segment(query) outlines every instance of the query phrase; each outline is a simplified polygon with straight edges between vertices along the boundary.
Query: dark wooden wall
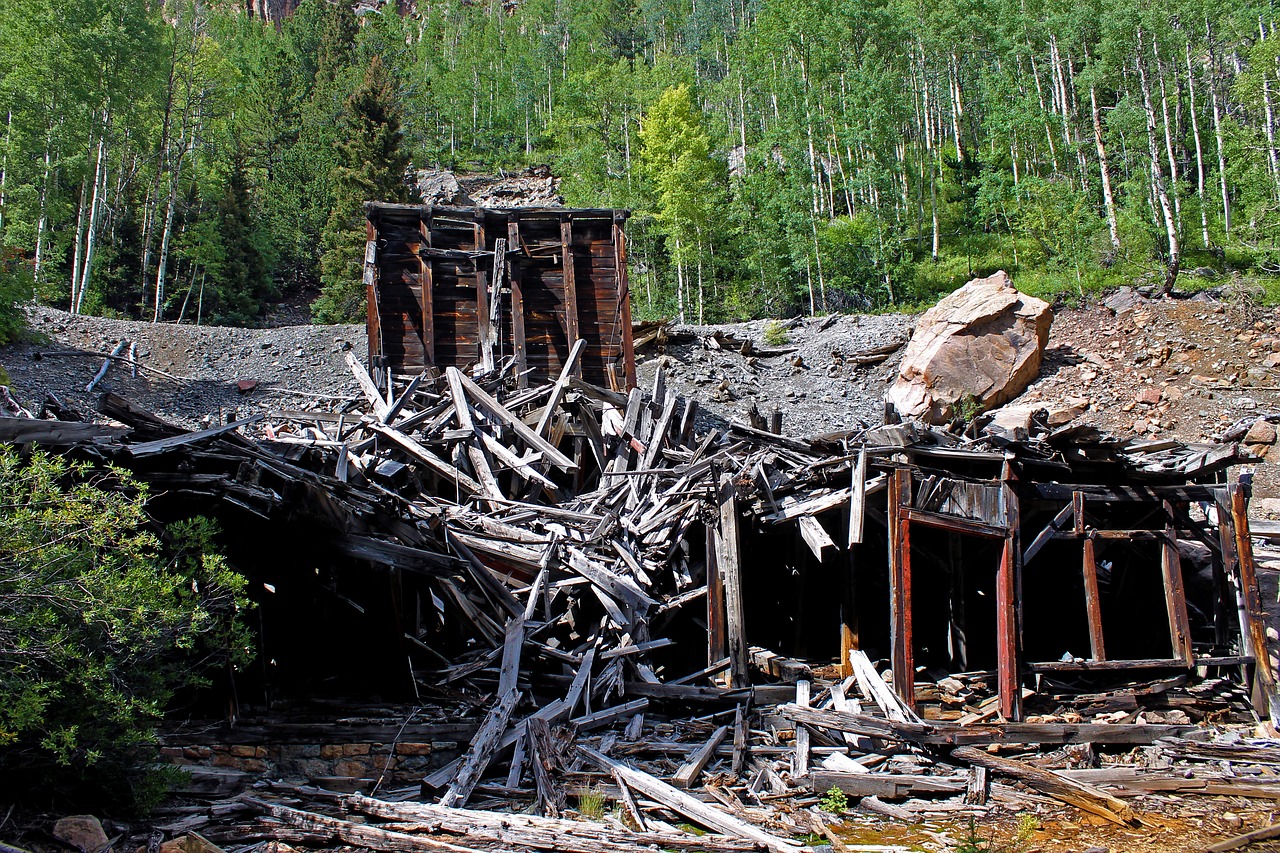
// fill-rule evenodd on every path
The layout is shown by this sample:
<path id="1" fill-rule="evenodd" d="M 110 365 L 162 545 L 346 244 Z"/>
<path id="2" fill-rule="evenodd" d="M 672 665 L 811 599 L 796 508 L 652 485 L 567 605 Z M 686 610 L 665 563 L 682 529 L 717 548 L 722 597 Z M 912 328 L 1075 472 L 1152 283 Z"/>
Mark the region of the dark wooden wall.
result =
<path id="1" fill-rule="evenodd" d="M 582 379 L 619 390 L 636 387 L 624 237 L 625 211 L 546 208 L 489 209 L 369 203 L 365 280 L 369 298 L 369 365 L 400 375 L 415 375 L 428 367 L 467 366 L 485 363 L 483 335 L 493 317 L 490 348 L 495 363 L 514 356 L 518 371 L 533 369 L 528 381 L 535 383 L 556 377 L 577 338 L 587 341 L 581 362 Z"/>

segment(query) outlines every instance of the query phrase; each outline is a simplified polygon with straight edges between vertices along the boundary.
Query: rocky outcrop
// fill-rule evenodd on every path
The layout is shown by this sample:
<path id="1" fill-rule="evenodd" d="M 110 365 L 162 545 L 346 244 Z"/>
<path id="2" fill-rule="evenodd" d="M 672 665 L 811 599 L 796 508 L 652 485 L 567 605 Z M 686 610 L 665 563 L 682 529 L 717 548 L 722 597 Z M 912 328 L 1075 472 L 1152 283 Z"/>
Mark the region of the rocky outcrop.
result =
<path id="1" fill-rule="evenodd" d="M 435 205 L 474 206 L 490 208 L 535 207 L 560 207 L 565 202 L 559 193 L 559 179 L 553 175 L 549 166 L 531 166 L 522 172 L 498 175 L 458 175 L 447 169 L 421 169 L 416 174 L 416 189 L 422 202 Z"/>
<path id="2" fill-rule="evenodd" d="M 77 815 L 60 818 L 56 823 L 53 830 L 54 837 L 82 853 L 105 853 L 110 846 L 110 842 L 98 818 L 91 815 Z"/>
<path id="3" fill-rule="evenodd" d="M 900 366 L 898 376 L 886 399 L 902 418 L 919 418 L 930 423 L 946 423 L 958 414 L 969 417 L 1004 403 L 1021 393 L 1038 374 L 1053 315 L 1047 302 L 1023 294 L 1013 287 L 1003 270 L 986 279 L 975 279 L 942 300 L 921 317 Z"/>

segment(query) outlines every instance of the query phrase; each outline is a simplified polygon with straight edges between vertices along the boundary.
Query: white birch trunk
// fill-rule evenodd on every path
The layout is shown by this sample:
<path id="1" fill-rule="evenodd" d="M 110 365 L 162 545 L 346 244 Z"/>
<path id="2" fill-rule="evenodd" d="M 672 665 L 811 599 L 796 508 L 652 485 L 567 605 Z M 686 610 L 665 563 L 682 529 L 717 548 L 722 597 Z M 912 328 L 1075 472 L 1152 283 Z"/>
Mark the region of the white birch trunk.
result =
<path id="1" fill-rule="evenodd" d="M 1231 230 L 1231 208 L 1226 173 L 1226 168 L 1223 136 L 1221 122 L 1221 114 L 1215 82 L 1211 76 L 1209 83 L 1209 89 L 1218 164 L 1219 180 L 1223 213 L 1223 221 L 1224 237 L 1229 239 Z"/>
<path id="2" fill-rule="evenodd" d="M 100 140 L 93 198 L 90 208 L 90 216 L 87 229 L 85 253 L 79 286 L 73 288 L 75 303 L 72 313 L 80 313 L 84 297 L 90 284 L 102 210 L 105 206 L 105 199 L 108 167 L 106 161 L 105 127 L 104 138 Z"/>
<path id="3" fill-rule="evenodd" d="M 157 269 L 156 278 L 154 308 L 152 322 L 157 324 L 161 320 L 165 295 L 165 289 L 169 246 L 172 232 L 172 226 L 176 204 L 176 180 L 172 185 L 167 204 L 166 214 Z"/>
<path id="4" fill-rule="evenodd" d="M 1190 45 L 1189 40 L 1185 46 L 1186 61 L 1188 76 L 1189 110 L 1194 140 L 1197 169 L 1197 191 L 1202 229 L 1202 242 L 1205 249 L 1210 248 L 1210 239 L 1207 215 L 1207 205 L 1205 197 L 1205 170 L 1202 144 L 1197 114 L 1196 94 Z"/>
<path id="5" fill-rule="evenodd" d="M 1156 196 L 1164 222 L 1168 243 L 1168 266 L 1163 291 L 1167 293 L 1172 290 L 1178 274 L 1180 262 L 1180 248 L 1177 229 L 1165 184 L 1157 139 L 1157 118 L 1152 104 L 1151 91 L 1143 59 L 1142 38 L 1142 30 L 1137 33 L 1138 45 L 1138 58 L 1136 62 L 1147 120 L 1147 130 L 1152 189 Z"/>
<path id="6" fill-rule="evenodd" d="M 1121 245 L 1118 230 L 1118 225 L 1109 172 L 1108 160 L 1103 137 L 1099 109 L 1097 105 L 1095 88 L 1090 86 L 1090 98 L 1094 136 L 1099 162 L 1105 214 L 1107 219 L 1111 242 L 1114 248 L 1119 249 Z"/>

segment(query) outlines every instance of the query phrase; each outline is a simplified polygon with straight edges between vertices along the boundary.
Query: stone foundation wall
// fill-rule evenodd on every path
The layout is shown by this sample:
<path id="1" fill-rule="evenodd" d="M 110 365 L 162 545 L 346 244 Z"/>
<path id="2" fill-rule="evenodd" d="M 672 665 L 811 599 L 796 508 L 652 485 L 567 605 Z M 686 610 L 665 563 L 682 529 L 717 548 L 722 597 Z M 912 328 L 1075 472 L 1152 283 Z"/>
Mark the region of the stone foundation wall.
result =
<path id="1" fill-rule="evenodd" d="M 436 768 L 456 758 L 459 754 L 457 742 L 438 741 L 426 743 L 404 742 L 392 744 L 376 743 L 239 745 L 235 744 L 185 745 L 168 744 L 160 752 L 171 763 L 190 770 L 197 789 L 208 789 L 199 783 L 216 779 L 220 790 L 244 786 L 259 778 L 318 785 L 337 790 L 357 790 L 370 787 L 385 773 L 382 787 L 414 785 Z"/>

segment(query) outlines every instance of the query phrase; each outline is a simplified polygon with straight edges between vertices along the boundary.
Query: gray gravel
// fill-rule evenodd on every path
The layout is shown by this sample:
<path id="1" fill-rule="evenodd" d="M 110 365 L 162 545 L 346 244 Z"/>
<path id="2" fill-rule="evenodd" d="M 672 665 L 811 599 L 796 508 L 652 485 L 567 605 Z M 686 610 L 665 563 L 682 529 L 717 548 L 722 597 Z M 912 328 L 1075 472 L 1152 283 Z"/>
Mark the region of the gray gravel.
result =
<path id="1" fill-rule="evenodd" d="M 680 394 L 696 398 L 703 409 L 722 419 L 744 421 L 753 403 L 765 414 L 776 408 L 783 412 L 783 434 L 801 436 L 861 428 L 883 423 L 883 395 L 894 376 L 903 351 L 878 364 L 856 365 L 848 357 L 896 342 L 905 342 L 916 319 L 911 315 L 885 314 L 800 318 L 787 331 L 788 342 L 776 349 L 796 349 L 790 353 L 764 356 L 710 348 L 704 340 L 716 332 L 752 342 L 754 349 L 770 349 L 763 339 L 769 321 L 761 320 L 718 326 L 676 325 L 666 346 L 647 346 L 637 356 L 640 383 L 647 390 L 651 389 L 659 361 L 665 365 L 668 385 Z"/>

